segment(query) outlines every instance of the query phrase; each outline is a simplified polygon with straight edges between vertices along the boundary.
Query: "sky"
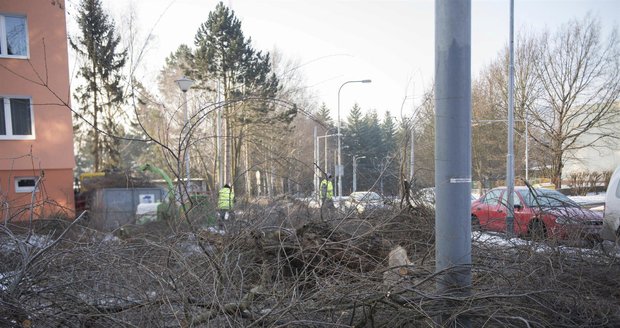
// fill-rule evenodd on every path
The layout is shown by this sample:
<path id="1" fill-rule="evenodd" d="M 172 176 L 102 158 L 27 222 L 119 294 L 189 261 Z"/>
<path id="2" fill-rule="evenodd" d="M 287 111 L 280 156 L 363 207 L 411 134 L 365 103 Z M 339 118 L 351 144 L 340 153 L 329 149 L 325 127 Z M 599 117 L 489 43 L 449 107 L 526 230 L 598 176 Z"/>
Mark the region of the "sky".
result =
<path id="1" fill-rule="evenodd" d="M 340 94 L 341 119 L 345 121 L 351 107 L 357 102 L 364 112 L 374 109 L 382 115 L 386 110 L 396 117 L 409 116 L 433 81 L 434 69 L 434 0 L 225 0 L 224 4 L 231 8 L 241 22 L 244 35 L 251 38 L 254 49 L 271 52 L 277 49 L 286 59 L 298 62 L 309 92 L 315 95 L 318 103 L 324 103 L 332 110 L 333 118 L 337 118 L 338 92 L 345 81 L 371 79 L 371 84 L 351 83 L 342 88 Z M 150 33 L 151 37 L 143 64 L 137 76 L 147 83 L 152 82 L 163 65 L 165 58 L 181 44 L 192 45 L 195 33 L 217 4 L 217 0 L 102 0 L 104 7 L 118 23 L 125 19 L 132 6 L 135 10 L 139 32 L 143 37 Z M 588 13 L 600 18 L 604 31 L 609 32 L 612 27 L 620 25 L 620 0 L 515 0 L 515 34 L 521 32 L 538 33 L 546 29 L 553 30 L 572 19 L 581 19 Z M 509 0 L 472 0 L 472 72 L 473 78 L 508 45 L 510 11 Z M 79 0 L 67 0 L 69 33 L 76 32 L 73 21 Z"/>

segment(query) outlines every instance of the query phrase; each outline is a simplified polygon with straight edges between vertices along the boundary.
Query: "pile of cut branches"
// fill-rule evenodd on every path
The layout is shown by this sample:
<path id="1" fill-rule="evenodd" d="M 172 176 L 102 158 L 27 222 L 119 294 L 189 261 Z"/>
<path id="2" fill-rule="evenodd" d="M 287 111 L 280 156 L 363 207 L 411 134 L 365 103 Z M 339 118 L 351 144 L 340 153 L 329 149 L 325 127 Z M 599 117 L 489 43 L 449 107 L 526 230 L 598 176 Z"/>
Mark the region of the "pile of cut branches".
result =
<path id="1" fill-rule="evenodd" d="M 436 282 L 442 273 L 435 273 L 434 216 L 431 209 L 375 213 L 362 219 L 336 215 L 323 222 L 317 212 L 299 205 L 271 204 L 262 208 L 256 207 L 235 218 L 236 228 L 223 235 L 211 229 L 194 230 L 184 225 L 168 225 L 169 233 L 137 233 L 125 239 L 98 232 L 80 224 L 71 225 L 71 235 L 48 231 L 13 233 L 9 226 L 0 228 L 1 263 L 0 269 L 0 326 L 32 326 L 101 327 L 117 326 L 250 327 L 414 327 L 439 325 L 458 317 L 468 319 L 473 327 L 585 327 L 620 326 L 620 265 L 618 257 L 610 256 L 596 248 L 574 248 L 533 243 L 495 244 L 474 238 L 472 242 L 472 287 L 459 296 L 437 293 Z"/>

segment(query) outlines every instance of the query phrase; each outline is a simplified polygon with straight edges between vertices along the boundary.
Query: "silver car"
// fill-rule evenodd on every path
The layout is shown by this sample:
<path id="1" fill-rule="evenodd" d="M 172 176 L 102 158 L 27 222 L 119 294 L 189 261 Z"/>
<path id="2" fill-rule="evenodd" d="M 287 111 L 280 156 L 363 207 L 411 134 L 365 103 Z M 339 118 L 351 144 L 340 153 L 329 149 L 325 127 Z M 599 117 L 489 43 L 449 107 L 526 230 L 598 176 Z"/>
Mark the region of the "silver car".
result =
<path id="1" fill-rule="evenodd" d="M 370 211 L 370 210 L 381 209 L 386 207 L 385 203 L 383 199 L 380 195 L 375 192 L 369 191 L 360 191 L 351 193 L 349 197 L 345 202 L 345 209 L 350 210 L 355 210 L 359 214 L 361 214 Z"/>

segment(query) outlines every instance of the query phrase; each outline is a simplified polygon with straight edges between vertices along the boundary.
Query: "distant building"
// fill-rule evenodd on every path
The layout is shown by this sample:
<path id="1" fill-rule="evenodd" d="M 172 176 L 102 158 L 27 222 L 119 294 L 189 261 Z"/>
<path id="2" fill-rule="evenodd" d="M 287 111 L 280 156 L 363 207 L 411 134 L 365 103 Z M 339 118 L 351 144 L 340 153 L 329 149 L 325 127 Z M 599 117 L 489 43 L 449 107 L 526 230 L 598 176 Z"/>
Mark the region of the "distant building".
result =
<path id="1" fill-rule="evenodd" d="M 614 137 L 605 139 L 601 141 L 596 142 L 594 146 L 587 147 L 576 151 L 567 153 L 563 171 L 563 178 L 568 178 L 571 173 L 588 172 L 600 172 L 609 171 L 613 172 L 616 167 L 620 165 L 620 138 L 620 122 L 615 122 L 610 130 L 604 132 L 614 134 Z M 594 129 L 582 137 L 579 140 L 582 145 L 596 139 L 601 132 Z M 615 107 L 616 112 L 620 111 L 620 102 L 616 102 Z"/>
<path id="2" fill-rule="evenodd" d="M 26 219 L 30 214 L 29 206 L 34 195 L 34 213 L 37 218 L 61 212 L 70 216 L 74 214 L 73 171 L 75 164 L 73 145 L 72 115 L 70 109 L 70 93 L 66 22 L 64 1 L 32 0 L 0 0 L 0 214 L 0 221 Z"/>

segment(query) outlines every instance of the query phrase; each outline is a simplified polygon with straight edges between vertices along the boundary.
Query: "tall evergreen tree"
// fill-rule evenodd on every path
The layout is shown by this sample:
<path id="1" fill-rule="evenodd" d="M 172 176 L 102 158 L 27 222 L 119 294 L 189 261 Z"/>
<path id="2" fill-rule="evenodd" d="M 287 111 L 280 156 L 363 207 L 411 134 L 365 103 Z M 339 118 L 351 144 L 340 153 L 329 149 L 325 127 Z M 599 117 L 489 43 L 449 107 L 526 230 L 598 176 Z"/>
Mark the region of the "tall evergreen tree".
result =
<path id="1" fill-rule="evenodd" d="M 371 112 L 365 115 L 364 121 L 365 125 L 365 129 L 362 134 L 361 137 L 363 147 L 361 151 L 365 153 L 372 154 L 376 157 L 385 157 L 387 154 L 387 150 L 383 142 L 383 137 L 381 128 L 378 116 L 376 110 L 372 110 Z"/>
<path id="2" fill-rule="evenodd" d="M 366 125 L 364 121 L 364 117 L 361 109 L 357 103 L 352 107 L 347 118 L 346 127 L 344 128 L 342 140 L 343 145 L 348 150 L 345 153 L 351 156 L 358 153 L 362 151 L 362 135 L 366 129 Z"/>
<path id="3" fill-rule="evenodd" d="M 347 118 L 346 125 L 342 130 L 342 164 L 345 168 L 345 173 L 343 177 L 343 191 L 346 195 L 347 191 L 351 191 L 352 183 L 352 166 L 353 156 L 362 156 L 364 153 L 365 142 L 364 138 L 364 134 L 367 130 L 367 125 L 360 106 L 356 103 L 351 109 Z"/>
<path id="4" fill-rule="evenodd" d="M 79 7 L 77 21 L 80 28 L 80 35 L 70 41 L 71 46 L 84 60 L 79 70 L 79 75 L 84 79 L 85 83 L 77 88 L 75 97 L 81 106 L 74 128 L 83 141 L 81 154 L 89 154 L 92 158 L 93 170 L 98 171 L 103 168 L 114 168 L 120 165 L 119 139 L 113 137 L 123 134 L 122 127 L 118 125 L 117 118 L 122 115 L 123 91 L 121 85 L 121 70 L 125 64 L 127 56 L 127 51 L 119 49 L 120 37 L 116 35 L 114 22 L 104 11 L 99 0 L 82 0 Z"/>
<path id="5" fill-rule="evenodd" d="M 395 121 L 388 110 L 385 114 L 383 122 L 381 126 L 382 136 L 381 138 L 383 146 L 386 150 L 386 154 L 393 154 L 396 150 L 397 141 L 396 140 L 396 125 Z"/>
<path id="6" fill-rule="evenodd" d="M 272 143 L 282 138 L 282 131 L 286 129 L 296 114 L 296 107 L 284 109 L 276 107 L 270 100 L 275 97 L 279 89 L 279 82 L 272 70 L 269 54 L 254 50 L 251 45 L 251 39 L 244 36 L 240 22 L 232 11 L 220 2 L 209 15 L 207 21 L 201 25 L 195 37 L 194 68 L 189 72 L 199 83 L 199 87 L 207 89 L 218 83 L 221 87 L 226 105 L 224 109 L 226 152 L 228 177 L 232 182 L 236 179 L 245 140 L 251 135 L 257 146 L 261 139 Z"/>
<path id="7" fill-rule="evenodd" d="M 327 107 L 325 103 L 322 103 L 317 112 L 316 115 L 317 120 L 318 120 L 328 126 L 333 126 L 334 124 L 332 117 L 331 119 L 330 111 Z"/>

